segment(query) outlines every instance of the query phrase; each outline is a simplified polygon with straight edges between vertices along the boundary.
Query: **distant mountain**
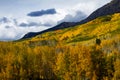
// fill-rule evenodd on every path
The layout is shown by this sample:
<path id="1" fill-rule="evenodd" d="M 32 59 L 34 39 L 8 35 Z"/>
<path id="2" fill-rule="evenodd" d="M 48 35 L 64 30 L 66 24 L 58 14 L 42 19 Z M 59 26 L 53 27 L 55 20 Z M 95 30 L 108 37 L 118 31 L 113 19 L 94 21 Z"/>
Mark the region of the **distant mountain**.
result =
<path id="1" fill-rule="evenodd" d="M 79 22 L 74 23 L 70 22 L 64 22 L 54 27 L 41 32 L 31 33 L 31 32 L 25 35 L 22 39 L 29 38 L 33 37 L 37 35 L 45 32 L 52 31 L 65 28 L 72 27 L 76 25 L 83 24 L 90 21 L 95 19 L 101 16 L 109 15 L 112 14 L 116 13 L 120 13 L 120 0 L 112 0 L 111 2 L 98 9 L 95 11 L 89 16 L 85 19 Z"/>

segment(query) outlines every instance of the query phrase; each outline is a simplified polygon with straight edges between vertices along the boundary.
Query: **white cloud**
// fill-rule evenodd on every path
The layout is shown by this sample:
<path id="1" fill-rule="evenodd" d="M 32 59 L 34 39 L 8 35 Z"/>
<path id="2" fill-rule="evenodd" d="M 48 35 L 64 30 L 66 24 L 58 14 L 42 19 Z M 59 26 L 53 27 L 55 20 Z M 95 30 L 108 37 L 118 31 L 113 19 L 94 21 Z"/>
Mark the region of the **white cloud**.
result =
<path id="1" fill-rule="evenodd" d="M 29 32 L 36 32 L 44 30 L 48 28 L 49 27 L 42 26 L 35 27 L 37 26 L 28 27 L 30 26 L 26 27 L 22 27 L 15 24 L 14 19 L 10 18 L 5 18 L 10 22 L 6 22 L 0 21 L 3 23 L 0 23 L 0 40 L 6 41 L 7 40 L 16 40 L 22 38 L 20 37 L 24 37 L 22 36 Z M 27 22 L 26 20 L 25 22 Z M 20 23 L 19 21 L 18 23 Z"/>
<path id="2" fill-rule="evenodd" d="M 0 35 L 0 40 L 6 41 L 7 40 L 16 40 L 22 38 L 26 33 L 31 32 L 36 32 L 41 31 L 47 29 L 46 27 L 42 26 L 38 27 L 37 28 L 35 27 L 26 27 L 22 28 L 24 27 L 19 27 L 16 29 L 13 27 L 7 29 L 7 28 L 0 29 L 1 34 Z"/>
<path id="3" fill-rule="evenodd" d="M 82 12 L 77 10 L 75 11 L 73 12 L 75 13 L 69 13 L 66 15 L 65 16 L 62 20 L 58 21 L 58 24 L 62 22 L 78 22 L 86 18 L 88 16 L 86 15 Z"/>

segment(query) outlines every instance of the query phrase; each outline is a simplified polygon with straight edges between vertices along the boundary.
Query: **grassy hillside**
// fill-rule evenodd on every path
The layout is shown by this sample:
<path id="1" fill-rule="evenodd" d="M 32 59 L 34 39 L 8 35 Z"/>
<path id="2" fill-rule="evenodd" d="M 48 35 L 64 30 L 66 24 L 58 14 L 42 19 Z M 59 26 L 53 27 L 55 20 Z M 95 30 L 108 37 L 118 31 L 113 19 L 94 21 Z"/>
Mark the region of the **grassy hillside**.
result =
<path id="1" fill-rule="evenodd" d="M 92 21 L 82 25 L 80 25 L 73 27 L 55 31 L 45 33 L 29 39 L 11 42 L 0 42 L 0 80 L 36 80 L 41 79 L 46 80 L 50 79 L 51 80 L 113 80 L 119 80 L 120 78 L 120 67 L 119 69 L 120 63 L 120 15 L 119 13 L 117 14 L 100 17 Z M 98 38 L 99 42 L 95 40 Z"/>
<path id="2" fill-rule="evenodd" d="M 29 40 L 30 41 L 36 41 L 49 40 L 47 41 L 51 40 L 60 42 L 64 42 L 66 44 L 76 43 L 75 44 L 78 42 L 82 42 L 82 43 L 91 41 L 91 42 L 97 38 L 100 38 L 102 40 L 108 39 L 114 37 L 114 36 L 118 36 L 120 32 L 119 29 L 120 31 L 120 14 L 118 13 L 119 14 L 110 15 L 101 17 L 94 20 L 85 24 L 76 26 L 74 27 L 61 30 L 54 31 L 45 33 L 41 35 L 39 35 Z"/>

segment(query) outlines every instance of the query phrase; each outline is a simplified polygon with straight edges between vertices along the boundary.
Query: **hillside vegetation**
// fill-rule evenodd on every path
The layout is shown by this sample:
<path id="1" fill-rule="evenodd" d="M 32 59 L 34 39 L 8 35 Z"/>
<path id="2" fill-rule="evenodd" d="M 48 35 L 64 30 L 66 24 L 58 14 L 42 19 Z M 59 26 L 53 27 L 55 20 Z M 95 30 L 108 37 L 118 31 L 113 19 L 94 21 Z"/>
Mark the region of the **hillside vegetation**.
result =
<path id="1" fill-rule="evenodd" d="M 16 41 L 12 42 L 0 42 L 0 80 L 37 80 L 41 79 L 46 80 L 119 80 L 120 78 L 120 67 L 119 69 L 120 63 L 120 14 L 118 13 L 116 14 L 100 17 L 92 21 L 82 25 L 80 25 L 73 27 L 45 33 L 29 39 Z"/>

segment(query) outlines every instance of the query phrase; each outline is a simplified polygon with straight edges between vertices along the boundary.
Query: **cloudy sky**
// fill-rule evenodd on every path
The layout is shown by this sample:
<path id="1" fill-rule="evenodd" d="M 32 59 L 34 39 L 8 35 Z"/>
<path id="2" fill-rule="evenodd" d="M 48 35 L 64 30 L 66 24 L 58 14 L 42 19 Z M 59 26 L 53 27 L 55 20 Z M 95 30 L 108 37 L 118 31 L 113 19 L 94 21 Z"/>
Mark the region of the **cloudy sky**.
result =
<path id="1" fill-rule="evenodd" d="M 112 0 L 0 0 L 0 36 L 0 40 L 14 40 L 19 39 L 27 33 L 30 32 L 36 32 L 41 31 L 54 26 L 62 22 L 76 22 L 81 20 L 85 18 L 91 13 L 98 8 L 102 6 L 111 1 Z"/>

